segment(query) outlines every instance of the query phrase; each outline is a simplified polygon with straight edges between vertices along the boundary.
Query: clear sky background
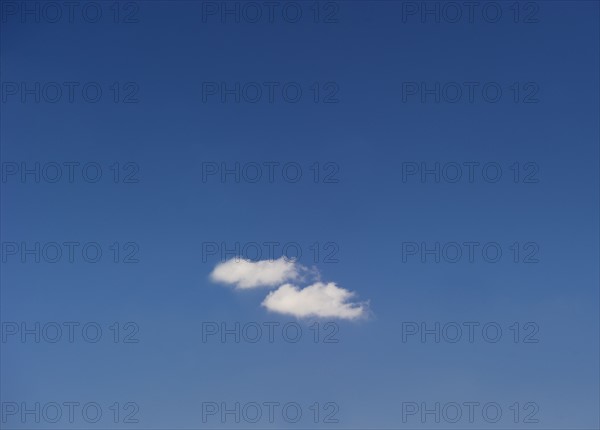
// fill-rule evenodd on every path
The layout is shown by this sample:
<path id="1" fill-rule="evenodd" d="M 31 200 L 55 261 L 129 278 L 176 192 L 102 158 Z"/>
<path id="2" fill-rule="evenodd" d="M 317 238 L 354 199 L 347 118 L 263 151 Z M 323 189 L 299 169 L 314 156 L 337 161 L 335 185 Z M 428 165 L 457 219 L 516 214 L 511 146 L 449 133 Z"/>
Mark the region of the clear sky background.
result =
<path id="1" fill-rule="evenodd" d="M 470 428 L 593 429 L 599 427 L 599 212 L 599 5 L 593 1 L 550 1 L 521 4 L 517 21 L 513 2 L 499 2 L 503 14 L 495 24 L 480 8 L 452 24 L 452 16 L 409 15 L 413 2 L 369 1 L 320 2 L 318 23 L 312 2 L 299 2 L 303 17 L 293 24 L 293 9 L 277 8 L 271 24 L 265 7 L 259 22 L 207 13 L 222 2 L 148 1 L 121 4 L 119 18 L 138 21 L 115 23 L 112 2 L 100 2 L 103 14 L 96 24 L 87 22 L 78 8 L 70 24 L 66 7 L 58 23 L 49 23 L 54 14 L 21 17 L 21 2 L 3 2 L 0 29 L 2 97 L 0 131 L 3 174 L 1 204 L 2 255 L 0 389 L 6 429 L 29 428 Z M 269 289 L 241 291 L 209 281 L 219 255 L 202 255 L 208 241 L 233 246 L 262 242 L 296 243 L 303 252 L 298 262 L 369 302 L 369 315 L 358 320 L 301 318 L 268 312 L 261 304 Z M 257 423 L 201 414 L 210 402 L 228 405 L 273 402 L 300 404 L 303 415 L 298 423 L 287 423 L 277 408 L 273 424 L 265 416 Z M 298 182 L 289 182 L 277 168 L 272 182 L 264 175 L 257 183 L 214 175 L 203 178 L 204 162 L 228 165 L 272 162 L 300 164 L 303 174 Z M 492 184 L 477 169 L 471 183 L 466 168 L 457 183 L 414 175 L 403 178 L 407 163 L 437 163 L 499 163 L 503 176 Z M 64 417 L 57 423 L 5 413 L 12 403 L 31 408 L 53 402 L 99 403 L 104 414 L 98 423 L 87 423 L 77 408 L 72 424 Z M 471 263 L 465 254 L 455 263 L 406 253 L 406 241 L 433 247 L 451 242 L 498 243 L 503 255 L 497 263 L 486 262 L 478 246 Z M 78 246 L 71 264 L 65 254 L 55 263 L 21 259 L 21 245 L 96 241 L 104 254 L 97 264 L 85 262 Z M 15 163 L 33 169 L 36 163 L 99 163 L 103 174 L 95 184 L 86 182 L 77 168 L 71 183 L 65 170 L 57 183 L 9 174 Z M 258 343 L 202 336 L 207 323 L 236 324 L 279 322 L 272 343 L 265 332 Z M 7 334 L 14 325 L 78 322 L 73 343 L 64 337 L 55 343 Z M 458 342 L 411 336 L 402 341 L 408 323 L 434 325 L 478 323 L 472 343 L 465 331 Z M 457 102 L 406 93 L 408 81 L 434 89 L 436 84 L 477 82 L 472 103 L 466 94 Z M 264 97 L 256 103 L 206 93 L 207 83 L 261 83 Z M 465 415 L 454 424 L 450 403 L 478 402 L 472 423 Z M 447 407 L 441 417 L 402 414 L 410 404 Z M 82 339 L 81 326 L 92 321 L 102 328 L 103 336 L 97 344 Z M 280 88 L 292 81 L 304 90 L 298 103 L 283 99 Z M 104 90 L 98 103 L 83 99 L 80 88 L 91 81 Z M 498 403 L 503 415 L 496 424 L 482 416 L 481 404 Z M 298 323 L 304 336 L 295 344 L 283 337 L 282 325 Z M 480 328 L 489 322 L 503 328 L 496 343 L 484 339 Z M 503 88 L 496 103 L 483 98 L 481 88 L 490 82 Z M 50 81 L 62 84 L 63 97 L 53 104 Z M 47 89 L 38 102 L 23 89 L 36 86 Z M 265 82 L 277 82 L 273 103 L 269 103 Z M 72 103 L 63 82 L 78 82 Z M 137 404 L 136 423 L 122 422 L 131 409 Z M 321 412 L 317 424 L 310 406 L 317 402 Z M 111 406 L 117 401 L 121 412 L 116 424 Z M 323 336 L 334 331 L 337 343 L 324 342 Z M 325 182 L 323 174 L 335 171 L 336 182 Z M 313 341 L 315 321 L 320 327 L 320 342 Z M 318 161 L 321 174 L 315 183 L 312 168 Z M 115 321 L 121 329 L 117 344 L 113 340 Z M 333 409 L 337 423 L 322 422 Z M 122 262 L 131 251 L 139 263 Z M 119 242 L 118 264 L 110 246 Z M 519 244 L 518 264 L 514 262 L 514 242 Z M 514 163 L 519 163 L 519 179 L 514 182 Z M 122 175 L 114 183 L 114 162 Z M 137 183 L 123 182 L 127 172 Z M 14 256 L 8 243 L 19 244 Z M 514 323 L 521 329 L 515 343 Z"/>

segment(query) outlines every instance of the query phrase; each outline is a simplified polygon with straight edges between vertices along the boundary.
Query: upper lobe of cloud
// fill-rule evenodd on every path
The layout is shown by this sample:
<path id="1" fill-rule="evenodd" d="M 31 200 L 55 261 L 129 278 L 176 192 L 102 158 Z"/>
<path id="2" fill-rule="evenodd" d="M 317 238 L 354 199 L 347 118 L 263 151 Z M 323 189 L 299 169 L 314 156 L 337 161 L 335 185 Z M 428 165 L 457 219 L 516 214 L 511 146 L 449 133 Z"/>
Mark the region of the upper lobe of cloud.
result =
<path id="1" fill-rule="evenodd" d="M 211 279 L 216 282 L 235 285 L 238 289 L 247 289 L 261 287 L 270 287 L 280 285 L 285 282 L 299 278 L 299 270 L 295 262 L 282 257 L 276 260 L 262 261 L 253 262 L 249 260 L 241 259 L 232 259 L 217 265 L 210 275 Z"/>
<path id="2" fill-rule="evenodd" d="M 275 291 L 270 292 L 261 305 L 274 312 L 292 315 L 299 317 L 329 317 L 345 319 L 356 319 L 365 315 L 366 311 L 366 304 L 351 303 L 347 302 L 354 296 L 353 292 L 337 287 L 335 283 L 326 283 L 318 282 L 303 289 L 290 284 L 283 285 Z"/>

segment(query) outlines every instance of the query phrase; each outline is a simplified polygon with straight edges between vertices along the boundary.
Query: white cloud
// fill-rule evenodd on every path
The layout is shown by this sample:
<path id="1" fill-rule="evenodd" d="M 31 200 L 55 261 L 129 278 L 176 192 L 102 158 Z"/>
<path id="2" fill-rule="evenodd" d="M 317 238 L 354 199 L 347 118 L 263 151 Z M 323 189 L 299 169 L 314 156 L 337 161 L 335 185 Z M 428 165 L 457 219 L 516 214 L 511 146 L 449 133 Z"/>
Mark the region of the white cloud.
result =
<path id="1" fill-rule="evenodd" d="M 294 280 L 299 277 L 299 268 L 294 261 L 282 257 L 276 260 L 254 261 L 235 258 L 219 264 L 215 267 L 210 276 L 213 281 L 222 283 L 235 285 L 238 289 L 247 289 L 261 287 L 271 287 L 279 285 L 287 281 Z"/>
<path id="2" fill-rule="evenodd" d="M 345 319 L 355 319 L 366 315 L 367 306 L 363 303 L 351 303 L 347 302 L 356 294 L 352 292 L 336 286 L 333 282 L 327 283 L 317 282 L 302 289 L 290 284 L 286 284 L 274 291 L 270 292 L 261 305 L 272 311 L 284 314 L 293 315 L 297 317 L 329 317 Z"/>

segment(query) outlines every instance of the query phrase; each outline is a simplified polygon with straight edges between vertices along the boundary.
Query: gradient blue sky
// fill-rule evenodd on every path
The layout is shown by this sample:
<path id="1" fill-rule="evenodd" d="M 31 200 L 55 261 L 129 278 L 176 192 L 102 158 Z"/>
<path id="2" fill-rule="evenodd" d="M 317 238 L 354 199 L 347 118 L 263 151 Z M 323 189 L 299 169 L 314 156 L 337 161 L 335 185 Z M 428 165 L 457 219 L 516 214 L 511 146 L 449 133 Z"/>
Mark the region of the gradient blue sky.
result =
<path id="1" fill-rule="evenodd" d="M 106 92 L 100 102 L 21 103 L 17 95 L 6 98 L 1 107 L 2 162 L 98 162 L 105 170 L 100 182 L 31 183 L 11 177 L 2 183 L 1 242 L 99 242 L 106 253 L 111 242 L 139 244 L 139 264 L 113 264 L 108 256 L 98 263 L 22 263 L 12 256 L 2 263 L 1 316 L 2 322 L 96 321 L 106 330 L 101 342 L 22 343 L 12 338 L 1 344 L 1 402 L 99 402 L 106 413 L 100 423 L 23 423 L 12 416 L 1 428 L 486 428 L 593 429 L 599 427 L 598 213 L 599 185 L 599 5 L 593 1 L 538 1 L 537 23 L 513 23 L 509 2 L 500 2 L 504 14 L 498 23 L 487 23 L 477 14 L 473 23 L 421 22 L 417 16 L 402 20 L 403 1 L 339 1 L 336 23 L 313 23 L 309 2 L 301 2 L 305 14 L 300 22 L 224 23 L 214 16 L 202 19 L 202 1 L 139 1 L 138 23 L 112 23 L 108 2 L 99 23 L 37 23 L 6 15 L 0 24 L 1 82 L 99 82 Z M 312 343 L 309 328 L 315 319 L 298 321 L 305 333 L 301 342 L 202 342 L 202 322 L 294 322 L 294 317 L 269 313 L 259 305 L 267 290 L 240 292 L 208 281 L 217 258 L 202 259 L 202 242 L 299 242 L 303 247 L 302 264 L 318 267 L 323 280 L 334 281 L 370 303 L 370 317 L 360 321 L 338 321 L 338 344 Z M 304 407 L 300 424 L 202 421 L 202 402 L 298 402 Z M 439 183 L 401 180 L 403 162 L 498 162 L 505 171 L 499 183 Z M 301 182 L 247 183 L 202 181 L 202 162 L 299 162 L 305 172 Z M 300 102 L 221 103 L 216 96 L 203 103 L 202 82 L 299 82 L 307 91 Z M 402 242 L 499 242 L 505 254 L 500 262 L 421 263 L 417 258 L 402 262 Z M 497 322 L 505 330 L 501 342 L 402 342 L 402 322 Z M 402 82 L 497 82 L 506 90 L 500 102 L 421 103 L 416 96 L 403 103 Z M 477 414 L 475 423 L 424 422 L 414 417 L 402 423 L 402 402 L 471 402 L 498 402 L 504 410 L 501 422 L 490 425 Z M 116 321 L 139 325 L 138 344 L 111 343 L 107 327 Z M 137 402 L 139 424 L 114 424 L 106 404 Z M 514 242 L 539 244 L 538 264 L 512 263 L 508 247 Z M 307 88 L 314 82 L 336 82 L 338 103 L 312 103 Z M 339 424 L 313 423 L 308 404 L 337 402 Z M 112 103 L 108 88 L 114 81 L 136 83 L 138 103 Z M 312 183 L 309 168 L 314 162 L 339 164 L 338 183 Z M 536 82 L 538 103 L 513 103 L 508 88 L 513 82 Z M 338 263 L 311 262 L 309 244 L 334 242 L 339 246 Z M 112 183 L 109 164 L 137 162 L 139 183 Z M 513 343 L 508 327 L 515 322 L 538 324 L 538 343 Z M 537 162 L 539 183 L 513 183 L 508 165 Z M 514 423 L 510 404 L 536 402 L 538 423 Z"/>

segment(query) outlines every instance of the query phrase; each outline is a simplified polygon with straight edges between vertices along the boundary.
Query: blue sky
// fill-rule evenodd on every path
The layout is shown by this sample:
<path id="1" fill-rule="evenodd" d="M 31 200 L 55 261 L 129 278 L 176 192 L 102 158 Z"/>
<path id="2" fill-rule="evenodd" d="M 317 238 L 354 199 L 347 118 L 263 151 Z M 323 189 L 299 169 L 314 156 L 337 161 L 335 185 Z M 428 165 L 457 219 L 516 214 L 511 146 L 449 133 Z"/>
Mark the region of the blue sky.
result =
<path id="1" fill-rule="evenodd" d="M 598 215 L 599 69 L 598 2 L 519 2 L 486 2 L 455 22 L 449 5 L 419 2 L 361 1 L 281 3 L 273 12 L 230 1 L 223 16 L 223 2 L 162 1 L 80 4 L 72 12 L 35 3 L 2 2 L 0 32 L 2 96 L 0 128 L 2 168 L 1 378 L 2 428 L 194 428 L 464 428 L 591 429 L 599 427 Z M 297 291 L 320 282 L 351 295 L 332 303 L 320 294 L 307 300 L 293 294 L 286 306 L 264 306 L 265 299 L 290 282 Z M 210 274 L 239 250 L 262 284 L 242 289 Z M 285 248 L 299 276 L 267 278 L 255 263 L 282 258 Z M 63 336 L 53 343 L 57 325 Z M 254 343 L 256 326 L 263 335 Z M 303 415 L 293 423 L 297 407 Z"/>

